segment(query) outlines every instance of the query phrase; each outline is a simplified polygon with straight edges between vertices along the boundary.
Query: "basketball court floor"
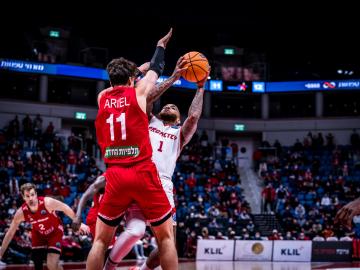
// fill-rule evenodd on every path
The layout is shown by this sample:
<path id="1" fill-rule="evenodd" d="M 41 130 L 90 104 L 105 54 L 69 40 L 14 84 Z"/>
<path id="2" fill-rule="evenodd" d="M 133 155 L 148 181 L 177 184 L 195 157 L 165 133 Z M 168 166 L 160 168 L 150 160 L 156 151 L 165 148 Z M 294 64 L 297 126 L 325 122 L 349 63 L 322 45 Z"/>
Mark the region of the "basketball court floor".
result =
<path id="1" fill-rule="evenodd" d="M 203 261 L 184 260 L 180 260 L 179 265 L 179 270 L 309 270 L 313 269 L 320 270 L 330 269 L 349 270 L 360 269 L 360 262 L 348 262 L 340 263 L 328 262 L 330 263 L 322 262 L 314 262 L 310 263 L 296 262 L 254 262 L 256 261 L 248 262 L 225 262 Z M 71 269 L 79 270 L 85 269 L 85 265 L 84 261 L 79 263 L 64 263 L 63 265 L 65 270 L 73 270 Z M 142 261 L 129 260 L 121 263 L 117 269 L 118 270 L 128 270 L 130 266 L 141 265 Z M 1 270 L 31 270 L 34 268 L 30 265 L 9 265 L 5 267 L 0 267 Z"/>

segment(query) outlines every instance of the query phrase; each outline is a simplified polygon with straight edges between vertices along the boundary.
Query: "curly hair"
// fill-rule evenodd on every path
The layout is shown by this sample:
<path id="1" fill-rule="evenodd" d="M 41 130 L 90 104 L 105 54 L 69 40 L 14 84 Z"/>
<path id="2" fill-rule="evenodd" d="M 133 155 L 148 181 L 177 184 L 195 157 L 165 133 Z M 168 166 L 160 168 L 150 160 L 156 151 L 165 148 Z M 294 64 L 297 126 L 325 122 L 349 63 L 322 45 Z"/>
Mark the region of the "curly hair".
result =
<path id="1" fill-rule="evenodd" d="M 122 57 L 121 58 L 117 58 L 112 60 L 107 66 L 107 73 L 108 71 L 110 81 L 112 86 L 121 85 L 125 85 L 128 81 L 130 77 L 135 77 L 138 71 L 136 64 Z"/>

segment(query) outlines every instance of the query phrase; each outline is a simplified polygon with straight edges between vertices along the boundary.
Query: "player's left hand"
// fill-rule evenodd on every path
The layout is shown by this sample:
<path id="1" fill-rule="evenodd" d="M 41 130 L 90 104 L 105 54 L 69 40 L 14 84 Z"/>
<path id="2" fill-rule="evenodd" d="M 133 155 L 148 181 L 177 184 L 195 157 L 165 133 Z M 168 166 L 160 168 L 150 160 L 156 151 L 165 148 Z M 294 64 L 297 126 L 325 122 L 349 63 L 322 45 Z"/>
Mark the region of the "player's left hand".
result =
<path id="1" fill-rule="evenodd" d="M 88 226 L 83 223 L 81 223 L 80 228 L 79 230 L 80 234 L 88 234 L 90 233 L 90 229 L 89 226 Z"/>
<path id="2" fill-rule="evenodd" d="M 169 32 L 162 38 L 158 41 L 157 46 L 159 46 L 165 48 L 166 48 L 167 44 L 169 41 L 172 35 L 172 27 Z"/>

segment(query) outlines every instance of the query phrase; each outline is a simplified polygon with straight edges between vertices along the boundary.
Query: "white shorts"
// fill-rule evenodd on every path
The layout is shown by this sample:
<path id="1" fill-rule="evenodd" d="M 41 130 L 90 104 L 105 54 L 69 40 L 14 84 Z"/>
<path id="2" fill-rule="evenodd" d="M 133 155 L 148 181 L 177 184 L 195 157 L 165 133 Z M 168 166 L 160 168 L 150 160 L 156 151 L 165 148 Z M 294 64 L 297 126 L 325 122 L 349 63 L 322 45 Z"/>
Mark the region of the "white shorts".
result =
<path id="1" fill-rule="evenodd" d="M 172 207 L 172 211 L 173 225 L 175 226 L 177 225 L 176 218 L 176 211 L 174 197 L 173 182 L 170 180 L 162 178 L 161 180 L 163 188 L 166 194 L 170 204 Z M 128 208 L 125 214 L 125 219 L 128 220 L 135 218 L 146 221 L 146 220 L 141 210 L 138 205 L 134 203 Z M 149 226 L 148 222 L 147 225 Z"/>

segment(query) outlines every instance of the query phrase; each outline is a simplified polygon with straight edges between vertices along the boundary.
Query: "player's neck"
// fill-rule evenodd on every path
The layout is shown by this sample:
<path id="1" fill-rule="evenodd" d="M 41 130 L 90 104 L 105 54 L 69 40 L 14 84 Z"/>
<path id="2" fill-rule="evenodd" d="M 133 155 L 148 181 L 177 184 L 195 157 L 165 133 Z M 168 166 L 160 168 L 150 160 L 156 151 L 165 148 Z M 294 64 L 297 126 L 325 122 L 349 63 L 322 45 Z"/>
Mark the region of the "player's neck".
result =
<path id="1" fill-rule="evenodd" d="M 33 206 L 28 205 L 29 208 L 31 212 L 35 213 L 36 212 L 37 212 L 39 204 L 38 202 Z"/>
<path id="2" fill-rule="evenodd" d="M 175 122 L 171 121 L 166 121 L 162 120 L 164 125 L 176 126 L 175 125 L 177 124 Z"/>

